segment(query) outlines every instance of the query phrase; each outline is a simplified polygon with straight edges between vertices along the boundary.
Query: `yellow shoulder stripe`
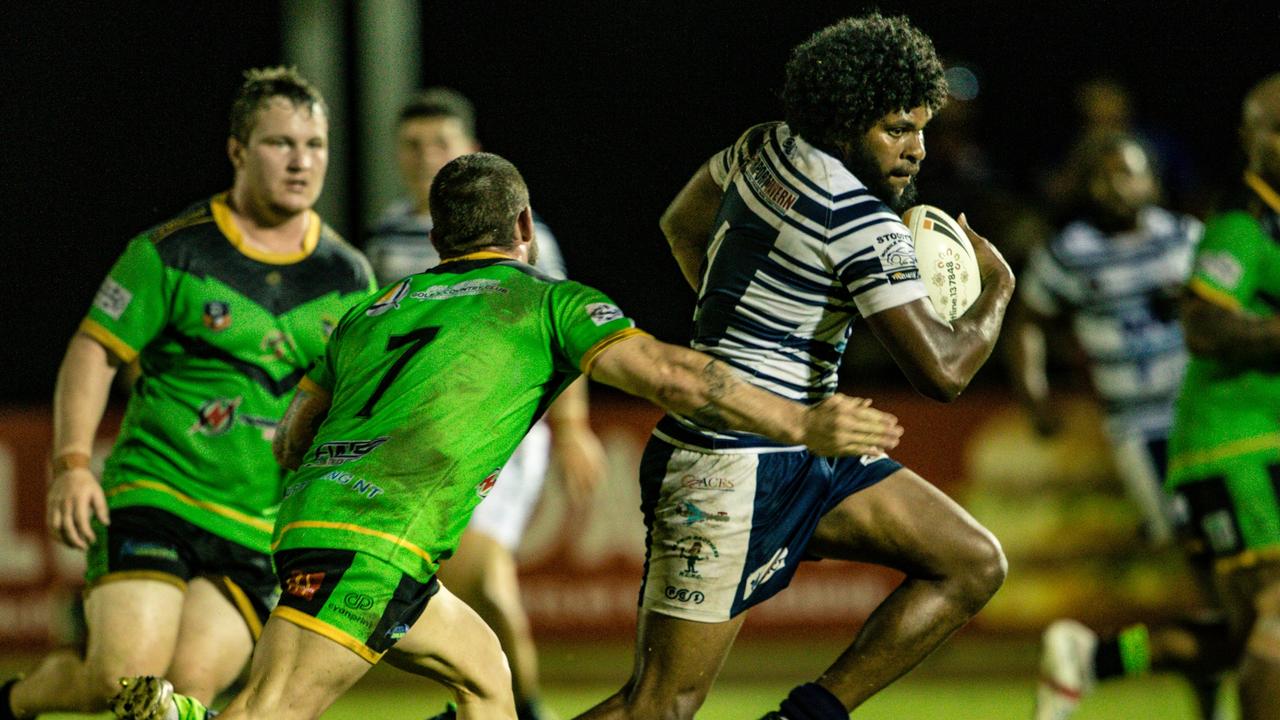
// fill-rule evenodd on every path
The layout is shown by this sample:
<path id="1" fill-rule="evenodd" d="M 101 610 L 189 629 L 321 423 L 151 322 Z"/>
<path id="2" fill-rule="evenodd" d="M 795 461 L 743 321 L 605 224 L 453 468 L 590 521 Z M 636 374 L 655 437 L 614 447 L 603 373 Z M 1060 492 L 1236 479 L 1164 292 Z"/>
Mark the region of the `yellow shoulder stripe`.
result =
<path id="1" fill-rule="evenodd" d="M 601 353 L 619 343 L 632 338 L 650 335 L 646 332 L 636 328 L 625 328 L 607 336 L 596 343 L 583 354 L 579 364 L 583 374 L 589 376 L 594 365 Z"/>
<path id="2" fill-rule="evenodd" d="M 1188 282 L 1188 289 L 1202 299 L 1215 305 L 1231 310 L 1241 310 L 1241 303 L 1234 296 L 1210 285 L 1201 278 L 1195 277 Z"/>
<path id="3" fill-rule="evenodd" d="M 98 342 L 125 364 L 130 363 L 137 357 L 138 351 L 133 348 L 101 324 L 90 318 L 85 318 L 78 327 L 78 331 Z"/>

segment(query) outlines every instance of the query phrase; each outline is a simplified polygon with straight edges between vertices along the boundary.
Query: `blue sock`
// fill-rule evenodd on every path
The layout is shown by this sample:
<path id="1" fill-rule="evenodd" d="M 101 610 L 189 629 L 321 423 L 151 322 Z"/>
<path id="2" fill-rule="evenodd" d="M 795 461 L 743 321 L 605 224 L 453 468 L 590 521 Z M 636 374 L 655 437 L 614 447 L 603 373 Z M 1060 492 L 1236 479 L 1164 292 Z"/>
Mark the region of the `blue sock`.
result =
<path id="1" fill-rule="evenodd" d="M 793 689 L 787 698 L 781 704 L 781 712 L 789 720 L 848 720 L 849 712 L 837 698 L 827 689 L 816 683 L 806 683 Z"/>

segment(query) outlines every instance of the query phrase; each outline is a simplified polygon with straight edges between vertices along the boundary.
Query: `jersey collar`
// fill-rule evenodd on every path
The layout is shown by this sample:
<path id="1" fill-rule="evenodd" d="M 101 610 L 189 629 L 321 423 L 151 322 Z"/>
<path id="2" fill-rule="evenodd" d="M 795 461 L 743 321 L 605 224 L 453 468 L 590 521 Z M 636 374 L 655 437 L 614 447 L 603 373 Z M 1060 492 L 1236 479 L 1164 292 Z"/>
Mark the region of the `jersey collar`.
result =
<path id="1" fill-rule="evenodd" d="M 478 251 L 455 257 L 441 260 L 440 265 L 454 262 L 489 259 L 508 260 L 516 260 L 510 256 L 497 252 L 489 251 Z"/>
<path id="2" fill-rule="evenodd" d="M 1259 197 L 1264 202 L 1276 213 L 1280 213 L 1280 194 L 1258 175 L 1252 172 L 1246 171 L 1244 175 L 1244 181 Z"/>
<path id="3" fill-rule="evenodd" d="M 273 253 L 260 250 L 249 245 L 232 219 L 232 212 L 227 201 L 228 193 L 224 192 L 214 196 L 210 202 L 211 211 L 217 227 L 237 250 L 248 257 L 267 264 L 282 265 L 294 264 L 307 258 L 314 250 L 318 242 L 322 224 L 317 212 L 308 209 L 309 217 L 308 227 L 303 239 L 302 247 L 299 251 L 287 253 Z"/>

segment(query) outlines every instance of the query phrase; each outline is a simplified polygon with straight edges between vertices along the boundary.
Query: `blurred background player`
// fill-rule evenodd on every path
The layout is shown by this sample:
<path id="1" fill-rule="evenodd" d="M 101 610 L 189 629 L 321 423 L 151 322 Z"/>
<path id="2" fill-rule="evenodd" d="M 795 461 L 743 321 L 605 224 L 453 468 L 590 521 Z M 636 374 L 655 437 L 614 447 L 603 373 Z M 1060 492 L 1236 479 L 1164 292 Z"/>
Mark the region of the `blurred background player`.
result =
<path id="1" fill-rule="evenodd" d="M 931 40 L 904 18 L 872 14 L 828 26 L 794 49 L 787 67 L 783 97 L 786 121 L 757 125 L 700 167 L 665 212 L 661 225 L 684 276 L 699 295 L 692 346 L 718 358 L 751 383 L 798 402 L 815 403 L 833 394 L 851 322 L 863 317 L 919 393 L 947 402 L 960 394 L 993 350 L 1014 285 L 1013 275 L 993 246 L 965 226 L 977 254 L 984 289 L 967 313 L 950 324 L 939 319 L 920 279 L 911 238 L 898 214 L 915 203 L 914 179 L 925 157 L 924 128 L 945 99 L 946 83 Z M 750 608 L 786 588 L 803 558 L 830 558 L 873 562 L 901 569 L 907 576 L 871 615 L 853 642 L 816 682 L 799 685 L 768 718 L 838 720 L 921 661 L 981 608 L 1004 581 L 1005 559 L 997 540 L 949 497 L 886 455 L 836 461 L 750 434 L 726 433 L 689 416 L 671 412 L 656 426 L 641 463 L 640 480 L 646 527 L 646 558 L 633 677 L 621 689 L 582 718 L 691 718 L 701 706 Z M 687 480 L 715 477 L 731 482 L 732 493 Z"/>
<path id="2" fill-rule="evenodd" d="M 1218 214 L 1207 222 L 1185 298 L 1183 319 L 1191 359 L 1178 401 L 1170 443 L 1168 488 L 1174 493 L 1179 511 L 1185 514 L 1192 541 L 1215 558 L 1217 588 L 1234 636 L 1244 649 L 1237 669 L 1242 720 L 1274 718 L 1280 705 L 1280 100 L 1280 74 L 1274 74 L 1254 86 L 1244 99 L 1240 137 L 1246 157 L 1243 195 L 1237 207 Z"/>
<path id="3" fill-rule="evenodd" d="M 527 264 L 537 252 L 526 186 L 515 167 L 496 155 L 474 152 L 444 166 L 430 192 L 438 214 L 431 238 L 443 261 L 428 272 L 412 275 L 378 298 L 359 304 L 341 320 L 323 356 L 300 383 L 274 446 L 281 464 L 297 470 L 290 476 L 274 534 L 273 559 L 284 591 L 255 651 L 249 682 L 219 717 L 301 720 L 317 717 L 389 650 L 388 659 L 401 668 L 446 681 L 456 693 L 459 717 L 475 720 L 515 717 L 506 663 L 492 633 L 433 577 L 441 561 L 450 557 L 473 511 L 535 418 L 580 372 L 723 430 L 747 430 L 834 456 L 877 454 L 896 445 L 901 429 L 894 418 L 858 399 L 836 394 L 811 407 L 780 398 L 738 379 L 724 364 L 696 351 L 659 342 L 642 331 L 602 293 L 577 283 L 553 280 Z M 205 720 L 205 709 L 155 677 L 132 679 L 112 708 L 127 720 Z M 334 471 L 335 456 L 346 460 Z"/>
<path id="4" fill-rule="evenodd" d="M 455 556 L 441 568 L 439 576 L 451 590 L 479 613 L 497 634 L 510 662 L 520 720 L 549 717 L 541 705 L 537 653 L 520 597 L 515 558 L 520 539 L 539 498 L 550 458 L 554 458 L 572 502 L 582 503 L 605 471 L 605 453 L 589 425 L 586 378 L 572 385 L 548 411 L 544 420 L 535 423 L 505 468 L 496 486 L 476 511 Z M 397 126 L 397 163 L 407 196 L 389 208 L 368 241 L 367 252 L 381 284 L 436 266 L 441 259 L 427 236 L 432 228 L 429 193 L 432 181 L 443 166 L 462 155 L 478 151 L 474 107 L 464 96 L 450 89 L 436 87 L 420 92 L 400 110 Z M 534 214 L 533 219 L 538 242 L 537 268 L 553 278 L 564 279 L 565 273 L 560 251 L 551 230 Z"/>
<path id="5" fill-rule="evenodd" d="M 118 689 L 120 676 L 164 672 L 183 691 L 208 703 L 240 673 L 278 593 L 267 548 L 283 479 L 269 452 L 272 435 L 293 388 L 349 305 L 374 290 L 372 274 L 365 259 L 322 222 L 312 208 L 323 187 L 328 161 L 328 113 L 320 92 L 293 69 L 250 69 L 233 105 L 227 152 L 235 173 L 231 190 L 197 203 L 177 217 L 133 239 L 102 284 L 63 361 L 54 394 L 53 481 L 48 494 L 48 526 L 66 545 L 88 551 L 85 610 L 89 642 L 83 658 L 65 651 L 51 654 L 25 679 L 8 682 L 0 696 L 0 716 L 24 718 L 51 711 L 101 712 Z M 89 470 L 90 453 L 116 369 L 137 359 L 141 370 L 119 436 L 99 481 Z"/>
<path id="6" fill-rule="evenodd" d="M 1196 219 L 1159 207 L 1159 184 L 1146 151 L 1135 137 L 1116 130 L 1085 135 L 1069 163 L 1074 173 L 1062 231 L 1045 246 L 1035 249 L 1021 277 L 1020 291 L 1011 326 L 1010 360 L 1014 389 L 1030 411 L 1038 433 L 1056 435 L 1063 423 L 1051 396 L 1047 370 L 1046 335 L 1066 325 L 1084 357 L 1094 393 L 1104 412 L 1116 470 L 1143 518 L 1146 538 L 1157 549 L 1174 540 L 1175 521 L 1164 487 L 1169 428 L 1187 357 L 1177 304 L 1188 276 L 1201 225 Z M 1208 662 L 1225 629 L 1221 623 L 1192 623 L 1149 630 L 1145 625 L 1135 625 L 1114 636 L 1103 638 L 1076 621 L 1056 621 L 1045 633 L 1035 718 L 1067 718 L 1096 681 L 1160 668 L 1185 671 L 1193 681 L 1205 716 L 1212 717 L 1221 662 Z M 1203 578 L 1207 569 L 1202 558 L 1196 564 Z"/>

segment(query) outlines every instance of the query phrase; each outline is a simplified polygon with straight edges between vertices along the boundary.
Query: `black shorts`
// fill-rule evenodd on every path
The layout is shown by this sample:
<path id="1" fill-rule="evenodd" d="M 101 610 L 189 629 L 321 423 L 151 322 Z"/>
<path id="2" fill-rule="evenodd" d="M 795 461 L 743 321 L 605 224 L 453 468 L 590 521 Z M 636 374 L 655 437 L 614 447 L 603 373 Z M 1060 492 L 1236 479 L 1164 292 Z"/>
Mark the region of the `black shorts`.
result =
<path id="1" fill-rule="evenodd" d="M 204 577 L 214 582 L 243 616 L 255 640 L 278 598 L 278 587 L 269 556 L 209 532 L 167 511 L 147 506 L 129 506 L 111 510 L 109 527 L 96 526 L 97 538 L 88 551 L 86 580 L 90 588 L 103 583 L 131 579 L 152 579 L 170 583 L 184 589 L 191 578 Z"/>
<path id="2" fill-rule="evenodd" d="M 384 560 L 362 552 L 337 549 L 288 549 L 274 553 L 280 585 L 284 589 L 274 616 L 317 633 L 346 647 L 371 663 L 376 663 L 417 621 L 441 586 L 434 575 L 425 582 L 418 581 Z"/>

